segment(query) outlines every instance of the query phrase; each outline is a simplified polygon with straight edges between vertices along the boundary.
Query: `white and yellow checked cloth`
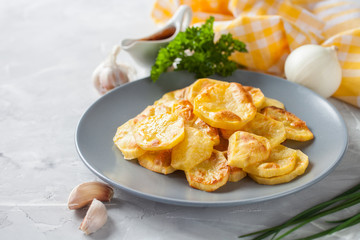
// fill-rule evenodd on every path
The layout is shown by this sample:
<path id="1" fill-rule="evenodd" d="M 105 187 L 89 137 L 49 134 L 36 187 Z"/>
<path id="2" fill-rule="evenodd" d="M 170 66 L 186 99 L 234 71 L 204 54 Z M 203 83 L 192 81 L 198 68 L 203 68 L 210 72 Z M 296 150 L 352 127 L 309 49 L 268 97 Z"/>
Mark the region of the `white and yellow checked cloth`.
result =
<path id="1" fill-rule="evenodd" d="M 153 19 L 160 24 L 167 21 L 181 4 L 190 5 L 193 11 L 193 23 L 203 22 L 210 16 L 214 16 L 216 21 L 214 27 L 217 36 L 224 33 L 230 33 L 236 38 L 247 44 L 248 53 L 235 53 L 230 57 L 235 61 L 251 70 L 264 72 L 280 76 L 284 75 L 284 65 L 286 58 L 291 51 L 304 44 L 317 44 L 325 46 L 334 45 L 338 47 L 338 58 L 342 67 L 342 82 L 339 88 L 333 96 L 356 106 L 360 107 L 360 7 L 354 3 L 341 0 L 156 0 L 152 13 Z"/>

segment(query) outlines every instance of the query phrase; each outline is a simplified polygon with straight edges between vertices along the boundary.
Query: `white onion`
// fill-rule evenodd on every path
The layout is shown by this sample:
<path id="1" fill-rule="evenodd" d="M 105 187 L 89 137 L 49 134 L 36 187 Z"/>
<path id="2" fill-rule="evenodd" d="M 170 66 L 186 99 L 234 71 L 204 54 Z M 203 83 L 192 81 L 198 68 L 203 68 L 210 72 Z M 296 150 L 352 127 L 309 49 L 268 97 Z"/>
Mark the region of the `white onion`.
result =
<path id="1" fill-rule="evenodd" d="M 334 94 L 337 89 L 338 89 L 341 82 L 341 67 L 337 58 L 335 46 L 329 47 L 321 47 L 323 46 L 308 44 L 310 45 L 304 45 L 291 52 L 287 58 L 285 64 L 285 75 L 288 80 L 302 85 L 316 92 L 323 97 L 327 98 Z"/>

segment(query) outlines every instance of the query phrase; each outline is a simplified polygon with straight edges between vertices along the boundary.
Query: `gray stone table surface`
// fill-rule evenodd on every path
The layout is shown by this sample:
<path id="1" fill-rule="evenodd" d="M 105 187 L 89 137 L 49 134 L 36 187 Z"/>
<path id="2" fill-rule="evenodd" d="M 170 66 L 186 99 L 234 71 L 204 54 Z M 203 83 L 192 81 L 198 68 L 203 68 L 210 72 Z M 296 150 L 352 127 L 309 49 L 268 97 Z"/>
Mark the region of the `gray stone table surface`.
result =
<path id="1" fill-rule="evenodd" d="M 272 226 L 288 218 L 313 205 L 331 198 L 359 182 L 360 178 L 360 110 L 335 99 L 328 99 L 338 109 L 345 120 L 349 131 L 349 147 L 341 162 L 335 170 L 321 181 L 295 194 L 269 201 L 233 207 L 197 208 L 168 205 L 139 198 L 120 190 L 115 190 L 114 200 L 107 204 L 109 219 L 105 226 L 91 236 L 85 236 L 78 228 L 87 210 L 73 211 L 67 210 L 67 198 L 73 187 L 87 181 L 100 181 L 82 162 L 78 156 L 74 143 L 74 132 L 79 119 L 84 112 L 99 96 L 92 84 L 91 75 L 94 69 L 109 53 L 113 45 L 128 37 L 140 37 L 151 33 L 157 28 L 149 16 L 153 1 L 148 0 L 118 1 L 81 0 L 65 1 L 47 0 L 15 0 L 0 2 L 0 28 L 1 32 L 0 45 L 0 239 L 124 239 L 129 240 L 148 239 L 237 239 L 238 235 Z M 360 226 L 358 225 L 324 239 L 360 239 Z M 314 233 L 327 227 L 322 220 L 318 220 L 302 229 L 289 239 Z M 125 52 L 120 54 L 119 60 L 137 68 L 139 78 L 147 75 Z M 348 216 L 360 207 L 354 207 L 336 215 L 338 217 Z"/>

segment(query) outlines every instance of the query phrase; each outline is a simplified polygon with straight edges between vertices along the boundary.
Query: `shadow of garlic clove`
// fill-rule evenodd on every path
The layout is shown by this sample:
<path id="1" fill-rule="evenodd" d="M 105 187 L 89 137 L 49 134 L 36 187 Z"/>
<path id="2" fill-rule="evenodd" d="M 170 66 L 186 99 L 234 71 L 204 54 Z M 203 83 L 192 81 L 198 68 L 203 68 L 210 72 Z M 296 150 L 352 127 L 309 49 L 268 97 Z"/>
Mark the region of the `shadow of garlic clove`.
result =
<path id="1" fill-rule="evenodd" d="M 104 204 L 96 199 L 93 199 L 93 200 L 87 212 L 85 217 L 82 222 L 79 228 L 81 230 L 87 235 L 88 235 L 95 232 L 101 228 L 106 222 L 108 217 L 106 208 Z"/>
<path id="2" fill-rule="evenodd" d="M 112 188 L 108 185 L 104 183 L 100 182 L 87 182 L 79 185 L 74 188 L 70 194 L 68 201 L 68 208 L 72 210 L 78 209 L 88 205 L 92 202 L 95 197 L 98 201 L 109 202 L 113 196 L 114 192 Z"/>
<path id="3" fill-rule="evenodd" d="M 93 79 L 94 85 L 100 94 L 104 94 L 110 90 L 114 88 L 130 81 L 130 75 L 134 75 L 135 70 L 123 64 L 118 64 L 116 61 L 117 56 L 121 50 L 120 46 L 116 45 L 110 54 L 105 61 L 100 64 L 95 70 L 92 77 Z"/>

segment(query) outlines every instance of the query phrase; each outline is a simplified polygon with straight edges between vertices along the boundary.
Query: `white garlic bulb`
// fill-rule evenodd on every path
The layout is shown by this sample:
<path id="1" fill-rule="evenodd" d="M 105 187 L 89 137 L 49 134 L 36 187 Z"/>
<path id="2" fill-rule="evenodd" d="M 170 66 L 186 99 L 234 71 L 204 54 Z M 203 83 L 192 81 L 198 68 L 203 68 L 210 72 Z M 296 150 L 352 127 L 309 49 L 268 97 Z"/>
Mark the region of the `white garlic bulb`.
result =
<path id="1" fill-rule="evenodd" d="M 95 70 L 93 74 L 93 81 L 95 86 L 99 93 L 104 94 L 108 91 L 120 85 L 130 81 L 130 74 L 134 72 L 131 68 L 123 64 L 116 63 L 116 58 L 119 53 L 121 49 L 120 46 L 115 46 L 110 54 L 105 61 L 100 64 Z"/>
<path id="2" fill-rule="evenodd" d="M 330 97 L 339 87 L 342 78 L 341 67 L 337 58 L 335 46 L 329 47 L 323 47 L 319 45 L 308 44 L 299 47 L 290 53 L 285 62 L 285 75 L 288 80 L 302 85 L 316 92 L 323 97 L 326 98 Z"/>

